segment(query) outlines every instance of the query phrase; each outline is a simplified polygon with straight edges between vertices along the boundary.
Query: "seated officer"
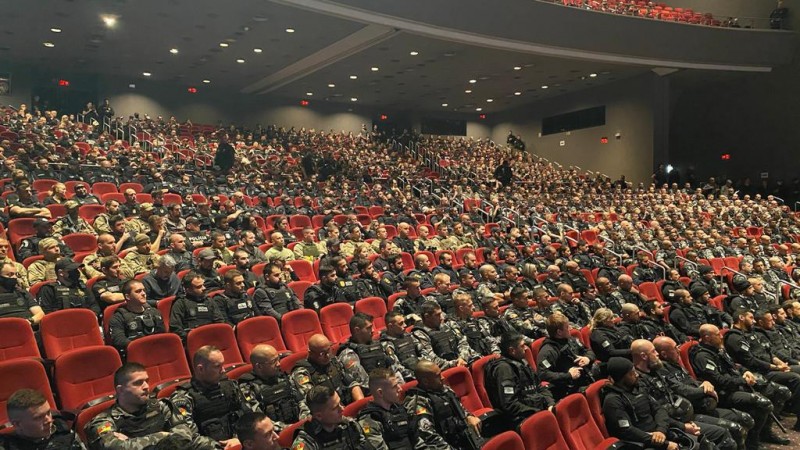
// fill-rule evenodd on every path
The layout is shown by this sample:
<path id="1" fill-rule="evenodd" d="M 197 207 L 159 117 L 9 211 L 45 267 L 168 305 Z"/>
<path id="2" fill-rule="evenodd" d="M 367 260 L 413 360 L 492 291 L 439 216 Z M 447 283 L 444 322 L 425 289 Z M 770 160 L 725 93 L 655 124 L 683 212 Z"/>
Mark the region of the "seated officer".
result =
<path id="1" fill-rule="evenodd" d="M 280 450 L 280 446 L 278 443 L 278 435 L 273 423 L 268 416 L 259 412 L 246 412 L 239 420 L 236 424 L 236 434 L 244 450 Z"/>
<path id="2" fill-rule="evenodd" d="M 435 301 L 430 300 L 424 302 L 420 308 L 422 323 L 415 326 L 411 333 L 417 341 L 422 358 L 434 362 L 441 367 L 446 368 L 461 366 L 465 366 L 473 353 L 465 336 L 458 336 L 448 327 L 443 326 L 444 320 L 441 309 Z"/>
<path id="3" fill-rule="evenodd" d="M 580 388 L 588 386 L 594 381 L 594 367 L 595 355 L 570 334 L 570 327 L 568 319 L 562 313 L 554 313 L 547 320 L 547 327 L 548 335 L 541 347 L 537 357 L 537 363 L 538 374 L 542 381 L 550 383 L 550 389 L 555 399 L 560 399 L 570 394 L 578 392 Z"/>
<path id="4" fill-rule="evenodd" d="M 389 353 L 379 340 L 372 340 L 373 332 L 373 317 L 360 311 L 350 319 L 349 326 L 351 334 L 350 338 L 340 345 L 337 357 L 341 363 L 349 377 L 358 381 L 362 391 L 368 389 L 368 374 L 377 368 L 389 368 L 402 380 L 402 369 L 401 365 L 394 355 Z"/>
<path id="5" fill-rule="evenodd" d="M 337 275 L 334 267 L 326 264 L 320 266 L 319 271 L 320 282 L 309 287 L 304 294 L 304 307 L 319 312 L 325 306 L 340 301 L 345 301 L 339 290 L 337 284 Z"/>
<path id="6" fill-rule="evenodd" d="M 217 301 L 207 298 L 206 289 L 202 275 L 195 272 L 189 272 L 182 281 L 184 292 L 174 301 L 170 314 L 170 332 L 178 334 L 184 342 L 189 331 L 200 326 L 212 323 L 221 323 L 225 322 L 224 316 Z"/>
<path id="7" fill-rule="evenodd" d="M 413 379 L 413 372 L 421 356 L 417 341 L 410 332 L 406 331 L 406 325 L 404 315 L 398 311 L 394 310 L 388 312 L 384 317 L 386 325 L 386 329 L 381 331 L 379 339 L 385 350 L 393 353 L 402 366 L 401 371 L 404 380 L 409 380 Z"/>
<path id="8" fill-rule="evenodd" d="M 242 375 L 238 380 L 240 390 L 252 410 L 264 412 L 273 422 L 278 433 L 286 426 L 308 417 L 309 412 L 305 402 L 305 397 L 293 383 L 287 374 L 281 371 L 279 363 L 280 357 L 276 349 L 268 344 L 261 344 L 254 347 L 250 355 L 250 360 L 253 367 L 252 372 Z"/>
<path id="9" fill-rule="evenodd" d="M 640 328 L 643 333 L 643 338 L 650 340 L 654 339 L 658 336 L 668 336 L 677 342 L 684 342 L 688 340 L 685 334 L 678 329 L 671 323 L 667 323 L 664 317 L 664 303 L 653 300 L 649 300 L 643 304 L 642 309 L 644 316 L 640 321 Z"/>
<path id="10" fill-rule="evenodd" d="M 107 257 L 101 258 L 100 262 L 100 266 L 103 276 L 101 279 L 97 280 L 92 288 L 92 295 L 102 310 L 107 306 L 124 301 L 124 297 L 121 291 L 121 286 L 124 281 L 122 278 L 120 259 L 115 255 Z"/>
<path id="11" fill-rule="evenodd" d="M 524 286 L 518 286 L 511 289 L 511 299 L 512 303 L 504 312 L 503 317 L 517 332 L 521 333 L 528 344 L 545 335 L 545 317 L 540 314 L 528 304 L 530 293 Z"/>
<path id="12" fill-rule="evenodd" d="M 415 370 L 415 376 L 418 381 L 418 386 L 408 390 L 404 404 L 408 413 L 416 419 L 419 432 L 426 448 L 447 449 L 480 450 L 483 440 L 480 435 L 481 425 L 481 420 L 466 411 L 452 389 L 444 383 L 439 366 L 435 363 L 427 360 L 420 360 Z"/>
<path id="13" fill-rule="evenodd" d="M 290 311 L 303 308 L 295 292 L 285 283 L 281 280 L 282 269 L 273 263 L 268 263 L 264 269 L 264 275 L 265 283 L 257 287 L 254 292 L 253 296 L 255 304 L 261 314 L 274 317 L 280 323 L 282 316 L 286 313 Z"/>
<path id="14" fill-rule="evenodd" d="M 11 261 L 2 262 L 2 267 L 0 267 L 0 318 L 11 317 L 22 318 L 28 320 L 32 326 L 37 326 L 45 314 L 42 309 L 27 291 L 20 288 L 18 281 L 16 267 Z"/>
<path id="15" fill-rule="evenodd" d="M 352 378 L 350 373 L 346 372 L 344 367 L 339 360 L 332 356 L 332 343 L 323 334 L 315 334 L 308 339 L 308 358 L 296 363 L 291 375 L 292 380 L 296 387 L 305 395 L 316 385 L 325 385 L 330 387 L 338 393 L 344 404 L 348 404 L 364 397 L 359 380 Z"/>
<path id="16" fill-rule="evenodd" d="M 114 380 L 116 395 L 116 404 L 95 417 L 84 427 L 91 450 L 130 448 L 145 448 L 156 447 L 159 443 L 168 439 L 181 443 L 181 447 L 196 449 L 217 449 L 217 442 L 207 437 L 198 435 L 192 431 L 181 415 L 176 412 L 166 400 L 158 400 L 150 396 L 149 378 L 145 367 L 135 362 L 127 362 L 115 372 Z"/>
<path id="17" fill-rule="evenodd" d="M 589 326 L 591 330 L 590 341 L 592 350 L 600 361 L 606 362 L 613 356 L 624 356 L 626 357 L 630 355 L 630 344 L 633 342 L 630 336 L 620 331 L 614 324 L 614 314 L 610 309 L 602 308 L 596 311 Z"/>
<path id="18" fill-rule="evenodd" d="M 673 298 L 669 315 L 671 324 L 683 333 L 694 337 L 698 336 L 700 325 L 711 322 L 704 309 L 699 305 L 695 303 L 690 292 L 684 289 L 678 289 L 673 292 Z M 705 285 L 692 288 L 698 292 L 707 292 Z"/>
<path id="19" fill-rule="evenodd" d="M 235 382 L 225 378 L 223 374 L 224 356 L 219 349 L 211 345 L 206 345 L 197 350 L 192 359 L 193 376 L 190 382 L 179 386 L 170 399 L 193 433 L 198 433 L 216 441 L 226 448 L 240 443 L 234 436 L 234 425 L 240 416 L 249 410 L 246 402 Z"/>
<path id="20" fill-rule="evenodd" d="M 473 317 L 474 306 L 471 296 L 465 293 L 454 294 L 455 315 L 444 324 L 458 334 L 466 338 L 469 345 L 472 351 L 468 360 L 471 361 L 477 359 L 481 356 L 485 356 L 499 352 L 499 339 L 492 335 L 492 331 L 489 323 Z M 483 298 L 496 301 L 493 296 L 490 295 Z"/>
<path id="21" fill-rule="evenodd" d="M 45 314 L 65 309 L 76 308 L 85 308 L 93 311 L 96 315 L 100 315 L 100 309 L 96 302 L 88 294 L 84 284 L 81 280 L 81 275 L 79 270 L 81 264 L 73 261 L 69 258 L 65 257 L 56 262 L 56 271 L 57 279 L 55 283 L 50 283 L 41 287 L 38 297 L 38 301 L 42 308 Z"/>
<path id="22" fill-rule="evenodd" d="M 137 280 L 127 280 L 122 287 L 122 293 L 125 298 L 125 304 L 116 309 L 110 321 L 109 330 L 111 337 L 111 344 L 123 354 L 130 342 L 141 337 L 165 332 L 164 322 L 161 313 L 155 308 L 148 304 L 145 289 L 142 283 Z"/>
<path id="23" fill-rule="evenodd" d="M 85 450 L 86 448 L 77 435 L 70 428 L 66 422 L 59 417 L 54 417 L 48 401 L 41 392 L 31 389 L 20 389 L 13 393 L 8 399 L 6 406 L 8 418 L 14 430 L 10 433 L 0 434 L 0 448 L 11 450 L 35 449 L 52 450 Z"/>
<path id="24" fill-rule="evenodd" d="M 225 289 L 222 293 L 214 297 L 214 301 L 218 301 L 220 309 L 227 323 L 234 326 L 246 319 L 259 315 L 258 311 L 252 299 L 246 292 L 245 281 L 243 274 L 235 269 L 227 271 L 223 277 Z"/>
<path id="25" fill-rule="evenodd" d="M 292 446 L 293 450 L 349 449 L 356 450 L 369 450 L 373 447 L 367 440 L 365 434 L 358 422 L 342 415 L 343 408 L 339 395 L 335 389 L 326 385 L 317 385 L 310 389 L 306 398 L 311 414 L 312 419 L 300 427 Z"/>
<path id="26" fill-rule="evenodd" d="M 501 341 L 501 357 L 488 362 L 484 369 L 486 380 L 486 390 L 492 404 L 496 410 L 508 423 L 511 429 L 516 428 L 521 422 L 534 413 L 551 408 L 555 403 L 554 399 L 548 388 L 541 386 L 540 380 L 525 358 L 525 344 L 520 334 L 513 332 L 502 335 Z"/>
<path id="27" fill-rule="evenodd" d="M 359 412 L 358 420 L 370 444 L 377 450 L 411 450 L 425 448 L 425 444 L 422 440 L 417 425 L 416 417 L 409 414 L 402 404 L 402 394 L 401 383 L 392 371 L 384 368 L 376 368 L 369 373 L 369 390 L 374 399 Z"/>

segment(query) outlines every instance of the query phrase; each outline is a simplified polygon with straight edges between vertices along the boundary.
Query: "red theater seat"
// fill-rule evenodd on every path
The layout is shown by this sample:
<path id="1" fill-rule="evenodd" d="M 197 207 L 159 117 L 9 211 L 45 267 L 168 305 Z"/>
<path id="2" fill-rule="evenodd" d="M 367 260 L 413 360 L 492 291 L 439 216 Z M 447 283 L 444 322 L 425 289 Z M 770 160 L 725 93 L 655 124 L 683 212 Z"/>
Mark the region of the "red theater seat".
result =
<path id="1" fill-rule="evenodd" d="M 161 333 L 140 338 L 133 341 L 127 347 L 127 360 L 137 362 L 145 366 L 149 376 L 149 384 L 152 391 L 158 393 L 168 385 L 187 380 L 191 377 L 191 373 L 180 337 L 171 333 Z"/>
<path id="2" fill-rule="evenodd" d="M 558 423 L 554 415 L 549 411 L 545 410 L 532 415 L 521 424 L 520 433 L 526 450 L 570 450 L 559 428 Z"/>
<path id="3" fill-rule="evenodd" d="M 60 399 L 60 405 L 62 409 L 72 410 L 90 406 L 98 402 L 108 400 L 115 392 L 113 380 L 114 373 L 122 364 L 118 353 L 113 347 L 100 345 L 75 349 L 60 356 L 55 362 L 55 381 Z"/>
<path id="4" fill-rule="evenodd" d="M 0 395 L 0 425 L 8 423 L 8 419 L 6 405 L 9 398 L 16 391 L 24 388 L 37 390 L 43 394 L 52 408 L 55 409 L 56 405 L 47 375 L 47 373 L 41 362 L 33 359 L 19 359 L 15 360 L 0 362 Z"/>
<path id="5" fill-rule="evenodd" d="M 0 321 L 0 362 L 21 358 L 40 358 L 41 356 L 30 324 L 27 320 L 20 318 L 2 318 Z"/>
<path id="6" fill-rule="evenodd" d="M 335 303 L 326 306 L 321 309 L 319 313 L 320 324 L 325 335 L 333 342 L 338 343 L 343 342 L 351 336 L 349 325 L 350 318 L 353 317 L 353 308 L 347 303 Z"/>
<path id="7" fill-rule="evenodd" d="M 229 324 L 221 323 L 204 325 L 193 329 L 187 334 L 186 347 L 189 360 L 193 360 L 192 359 L 197 350 L 206 345 L 213 345 L 221 351 L 224 357 L 224 367 L 228 367 L 244 364 L 233 329 Z"/>
<path id="8" fill-rule="evenodd" d="M 305 309 L 302 309 L 289 312 L 283 315 L 281 324 L 282 332 L 287 348 L 293 352 L 297 352 L 307 350 L 307 343 L 309 338 L 315 334 L 323 334 L 323 332 L 317 315 L 313 310 Z"/>
<path id="9" fill-rule="evenodd" d="M 482 403 L 486 407 L 492 407 L 485 385 L 485 367 L 488 362 L 499 357 L 500 356 L 496 354 L 485 356 L 472 363 L 471 371 L 476 391 Z"/>
<path id="10" fill-rule="evenodd" d="M 565 440 L 571 450 L 604 450 L 619 440 L 615 438 L 605 438 L 592 417 L 586 398 L 579 394 L 571 394 L 560 401 L 556 410 L 556 418 Z"/>
<path id="11" fill-rule="evenodd" d="M 485 406 L 478 395 L 471 375 L 468 369 L 464 367 L 455 367 L 446 370 L 442 374 L 445 381 L 453 390 L 458 397 L 465 409 L 474 415 L 479 416 L 493 409 Z"/>
<path id="12" fill-rule="evenodd" d="M 274 317 L 268 316 L 259 316 L 246 319 L 238 324 L 235 331 L 240 352 L 245 362 L 250 362 L 250 354 L 253 348 L 260 344 L 267 344 L 272 346 L 279 352 L 283 352 L 287 351 L 278 322 Z"/>
<path id="13" fill-rule="evenodd" d="M 482 450 L 525 450 L 524 443 L 519 435 L 512 431 L 506 431 L 491 438 L 482 446 Z"/>
<path id="14" fill-rule="evenodd" d="M 46 356 L 51 359 L 56 359 L 69 350 L 92 346 L 100 346 L 104 344 L 98 324 L 97 317 L 91 310 L 81 308 L 65 309 L 45 315 L 40 324 L 40 332 L 43 346 Z"/>
<path id="15" fill-rule="evenodd" d="M 388 312 L 387 309 L 386 301 L 379 297 L 367 297 L 357 301 L 355 304 L 355 312 L 357 313 L 361 312 L 369 315 L 373 317 L 373 329 L 379 331 L 386 328 L 385 315 Z"/>

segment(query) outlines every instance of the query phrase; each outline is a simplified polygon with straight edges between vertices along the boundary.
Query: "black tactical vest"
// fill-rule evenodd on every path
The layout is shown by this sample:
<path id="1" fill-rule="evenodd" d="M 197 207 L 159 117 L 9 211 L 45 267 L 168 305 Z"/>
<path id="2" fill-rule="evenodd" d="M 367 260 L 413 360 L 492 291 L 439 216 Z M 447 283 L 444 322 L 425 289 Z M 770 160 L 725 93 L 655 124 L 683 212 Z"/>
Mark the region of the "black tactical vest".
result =
<path id="1" fill-rule="evenodd" d="M 341 400 L 343 404 L 348 404 L 352 402 L 352 396 L 350 390 L 346 388 L 338 360 L 332 359 L 329 365 L 325 367 L 318 366 L 305 359 L 298 362 L 295 367 L 303 367 L 307 369 L 309 374 L 310 380 L 312 385 L 326 385 L 339 393 Z"/>
<path id="2" fill-rule="evenodd" d="M 393 405 L 389 411 L 371 402 L 359 414 L 360 418 L 367 416 L 379 423 L 383 426 L 383 432 L 382 437 L 386 442 L 389 449 L 396 450 L 412 450 L 414 447 L 411 436 L 414 431 L 413 417 L 411 417 L 402 405 Z"/>
<path id="3" fill-rule="evenodd" d="M 252 373 L 246 373 L 239 378 L 239 384 L 248 384 L 252 386 L 252 391 L 265 414 L 270 417 L 273 421 L 278 421 L 286 423 L 294 423 L 298 421 L 300 412 L 299 403 L 301 396 L 291 385 L 289 377 L 285 375 L 280 375 L 274 379 L 272 383 L 268 384 L 263 380 L 257 377 Z"/>
<path id="4" fill-rule="evenodd" d="M 425 333 L 429 337 L 434 353 L 441 358 L 448 360 L 454 360 L 458 358 L 458 345 L 457 338 L 453 333 L 448 330 L 434 330 L 427 327 L 418 327 L 414 330 L 419 330 Z"/>
<path id="5" fill-rule="evenodd" d="M 192 415 L 200 433 L 218 441 L 230 439 L 233 435 L 233 426 L 237 418 L 235 413 L 239 408 L 235 401 L 237 387 L 232 381 L 224 380 L 214 387 L 203 391 L 198 390 L 192 383 L 186 383 L 177 389 L 187 391 L 193 402 L 193 408 Z"/>
<path id="6" fill-rule="evenodd" d="M 383 349 L 383 348 L 380 342 L 374 341 L 369 344 L 358 344 L 349 340 L 339 348 L 339 355 L 345 349 L 349 348 L 354 351 L 359 358 L 361 366 L 364 368 L 367 373 L 371 372 L 374 368 L 385 368 L 391 365 L 390 361 Z"/>
<path id="7" fill-rule="evenodd" d="M 278 288 L 272 287 L 268 285 L 263 287 L 271 303 L 272 308 L 281 314 L 285 314 L 291 310 L 290 305 L 292 302 L 292 296 L 288 287 L 282 284 Z"/>
<path id="8" fill-rule="evenodd" d="M 119 432 L 131 438 L 146 436 L 158 432 L 165 431 L 165 426 L 167 423 L 168 419 L 162 415 L 161 408 L 157 400 L 150 400 L 142 414 L 132 415 L 121 415 L 117 416 L 112 408 L 112 417 Z M 116 405 L 114 409 L 119 408 Z"/>
<path id="9" fill-rule="evenodd" d="M 23 292 L 11 292 L 9 293 L 0 293 L 0 317 L 8 317 L 27 318 L 31 315 L 26 303 Z"/>
<path id="10" fill-rule="evenodd" d="M 163 322 L 161 315 L 155 308 L 147 307 L 141 314 L 132 312 L 125 307 L 120 307 L 118 310 L 125 322 L 125 334 L 128 339 L 132 340 L 141 337 L 155 334 L 158 328 L 158 322 Z"/>
<path id="11" fill-rule="evenodd" d="M 320 450 L 360 450 L 365 446 L 359 445 L 362 439 L 355 422 L 345 422 L 336 427 L 332 432 L 327 432 L 317 423 L 310 421 L 303 425 L 303 430 L 317 443 Z M 364 448 L 371 448 L 370 445 Z"/>
<path id="12" fill-rule="evenodd" d="M 413 336 L 409 333 L 404 333 L 403 337 L 390 339 L 383 334 L 381 336 L 381 341 L 386 341 L 391 342 L 394 346 L 395 354 L 398 359 L 405 367 L 414 369 L 419 359 L 417 351 L 416 342 Z"/>

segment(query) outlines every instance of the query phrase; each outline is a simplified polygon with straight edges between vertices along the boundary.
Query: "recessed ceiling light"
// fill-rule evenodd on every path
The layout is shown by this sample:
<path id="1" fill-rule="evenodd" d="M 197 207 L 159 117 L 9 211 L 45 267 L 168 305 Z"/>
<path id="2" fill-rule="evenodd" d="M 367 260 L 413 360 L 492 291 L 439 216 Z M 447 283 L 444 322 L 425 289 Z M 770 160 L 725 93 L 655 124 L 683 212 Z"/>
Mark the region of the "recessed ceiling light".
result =
<path id="1" fill-rule="evenodd" d="M 264 51 L 260 48 L 255 48 L 253 49 L 254 53 L 261 53 Z"/>
<path id="2" fill-rule="evenodd" d="M 597 74 L 595 73 L 590 73 L 589 76 L 590 77 L 592 78 L 597 77 Z"/>
<path id="3" fill-rule="evenodd" d="M 331 88 L 335 88 L 335 84 L 331 83 L 327 85 L 329 86 L 327 87 Z"/>
<path id="4" fill-rule="evenodd" d="M 481 110 L 482 112 L 482 108 L 478 107 L 477 109 L 476 107 L 476 111 L 480 112 Z"/>
<path id="5" fill-rule="evenodd" d="M 241 64 L 245 63 L 245 60 L 240 58 L 241 59 L 237 59 L 236 62 Z"/>
<path id="6" fill-rule="evenodd" d="M 149 72 L 143 72 L 142 75 L 146 77 L 150 77 L 152 74 Z"/>
<path id="7" fill-rule="evenodd" d="M 180 51 L 176 48 L 173 48 L 168 51 L 172 54 L 178 54 L 179 52 Z"/>
<path id="8" fill-rule="evenodd" d="M 449 105 L 446 103 L 442 103 L 441 105 L 442 107 L 446 107 Z"/>
<path id="9" fill-rule="evenodd" d="M 56 46 L 51 42 L 44 42 L 43 44 L 45 47 L 52 48 Z"/>
<path id="10" fill-rule="evenodd" d="M 412 56 L 416 56 L 420 54 L 416 51 L 411 51 L 409 54 Z"/>
<path id="11" fill-rule="evenodd" d="M 108 28 L 112 28 L 116 26 L 117 22 L 118 16 L 109 14 L 105 14 L 100 16 L 101 19 Z"/>
<path id="12" fill-rule="evenodd" d="M 357 75 L 351 75 L 348 77 L 352 80 L 354 80 L 358 78 Z"/>
<path id="13" fill-rule="evenodd" d="M 372 66 L 371 71 L 375 72 L 379 71 L 379 68 L 377 67 L 373 67 Z"/>
<path id="14" fill-rule="evenodd" d="M 521 94 L 521 92 L 517 91 L 519 92 L 514 92 L 515 97 L 516 96 L 520 96 Z"/>
<path id="15" fill-rule="evenodd" d="M 285 31 L 288 33 L 294 33 L 295 31 L 295 29 L 291 28 L 287 28 Z"/>
<path id="16" fill-rule="evenodd" d="M 50 31 L 54 33 L 60 33 L 63 31 L 59 28 L 51 28 Z"/>
<path id="17" fill-rule="evenodd" d="M 472 90 L 468 90 L 470 89 L 463 91 L 468 94 L 472 93 Z"/>
<path id="18" fill-rule="evenodd" d="M 544 89 L 548 89 L 548 86 L 546 85 L 542 85 L 541 88 Z"/>
<path id="19" fill-rule="evenodd" d="M 308 92 L 307 91 L 306 96 L 313 96 L 313 92 Z"/>
<path id="20" fill-rule="evenodd" d="M 134 84 L 129 84 L 129 88 L 134 89 L 136 88 L 136 85 Z"/>
<path id="21" fill-rule="evenodd" d="M 520 66 L 515 66 L 514 65 L 513 70 L 517 71 L 522 69 L 522 67 Z"/>
<path id="22" fill-rule="evenodd" d="M 223 48 L 225 48 L 229 47 L 229 44 L 225 42 L 221 42 L 220 44 L 219 42 L 219 46 Z"/>
<path id="23" fill-rule="evenodd" d="M 211 82 L 211 80 L 205 79 L 201 81 L 206 84 L 210 84 Z"/>
<path id="24" fill-rule="evenodd" d="M 469 80 L 470 85 L 471 84 L 474 84 L 478 82 L 476 81 L 478 80 L 473 79 Z"/>
<path id="25" fill-rule="evenodd" d="M 493 99 L 489 98 L 491 99 L 487 99 L 486 102 L 489 103 L 493 102 Z"/>
<path id="26" fill-rule="evenodd" d="M 351 103 L 352 102 L 356 102 L 358 99 L 355 97 L 351 97 L 353 98 L 350 98 Z"/>

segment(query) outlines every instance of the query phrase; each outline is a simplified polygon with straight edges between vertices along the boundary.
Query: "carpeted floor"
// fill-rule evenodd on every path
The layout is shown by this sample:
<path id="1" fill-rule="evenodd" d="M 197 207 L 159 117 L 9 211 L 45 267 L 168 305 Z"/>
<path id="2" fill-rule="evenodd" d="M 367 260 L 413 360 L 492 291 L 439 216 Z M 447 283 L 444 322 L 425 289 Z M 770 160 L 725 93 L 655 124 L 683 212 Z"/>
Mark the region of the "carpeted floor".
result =
<path id="1" fill-rule="evenodd" d="M 790 416 L 783 419 L 781 422 L 787 430 L 787 434 L 783 435 L 777 427 L 773 427 L 780 435 L 786 437 L 791 440 L 790 444 L 785 446 L 773 444 L 763 444 L 760 448 L 771 450 L 779 450 L 800 449 L 800 432 L 794 431 L 792 429 L 797 420 L 795 416 Z"/>

